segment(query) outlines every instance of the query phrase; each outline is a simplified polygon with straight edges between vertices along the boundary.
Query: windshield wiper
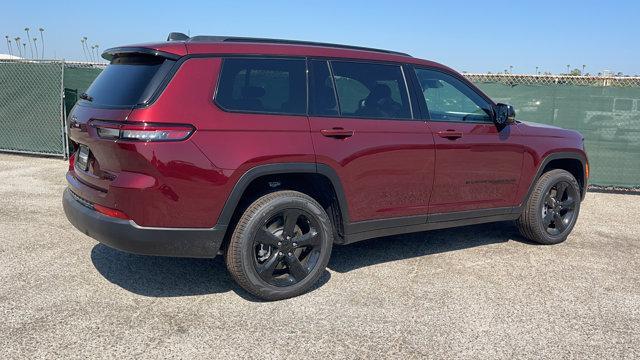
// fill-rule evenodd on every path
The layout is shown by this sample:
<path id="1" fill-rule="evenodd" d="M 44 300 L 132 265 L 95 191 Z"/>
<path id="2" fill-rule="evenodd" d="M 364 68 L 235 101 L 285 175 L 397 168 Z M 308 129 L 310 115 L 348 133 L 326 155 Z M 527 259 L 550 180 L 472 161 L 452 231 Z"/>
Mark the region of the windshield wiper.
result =
<path id="1" fill-rule="evenodd" d="M 91 101 L 89 102 L 93 101 L 93 97 L 91 97 L 91 96 L 84 92 L 79 96 L 79 97 L 84 100 Z"/>

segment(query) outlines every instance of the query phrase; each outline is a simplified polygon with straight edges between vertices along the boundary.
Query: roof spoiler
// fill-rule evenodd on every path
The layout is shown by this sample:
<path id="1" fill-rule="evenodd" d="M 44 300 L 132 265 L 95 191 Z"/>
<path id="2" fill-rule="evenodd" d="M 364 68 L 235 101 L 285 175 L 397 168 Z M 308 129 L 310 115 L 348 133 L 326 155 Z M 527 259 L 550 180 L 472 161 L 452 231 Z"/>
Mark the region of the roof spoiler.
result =
<path id="1" fill-rule="evenodd" d="M 110 61 L 117 56 L 137 54 L 156 56 L 166 58 L 172 60 L 176 60 L 180 58 L 180 56 L 175 54 L 170 53 L 154 49 L 141 47 L 114 47 L 116 48 L 111 48 L 104 51 L 101 56 L 106 60 Z"/>

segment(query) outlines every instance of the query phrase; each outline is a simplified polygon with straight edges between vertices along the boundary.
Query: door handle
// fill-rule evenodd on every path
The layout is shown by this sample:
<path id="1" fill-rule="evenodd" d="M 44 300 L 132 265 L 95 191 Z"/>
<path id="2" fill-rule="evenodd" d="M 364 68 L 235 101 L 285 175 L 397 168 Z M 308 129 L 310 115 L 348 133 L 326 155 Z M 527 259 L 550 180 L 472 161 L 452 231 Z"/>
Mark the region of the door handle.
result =
<path id="1" fill-rule="evenodd" d="M 463 133 L 462 132 L 449 129 L 450 130 L 436 132 L 436 133 L 439 137 L 446 138 L 450 140 L 455 140 L 463 137 Z"/>
<path id="2" fill-rule="evenodd" d="M 353 130 L 348 130 L 341 128 L 333 128 L 331 129 L 324 129 L 320 130 L 320 132 L 323 136 L 328 137 L 340 139 L 344 139 L 353 136 L 354 132 Z"/>

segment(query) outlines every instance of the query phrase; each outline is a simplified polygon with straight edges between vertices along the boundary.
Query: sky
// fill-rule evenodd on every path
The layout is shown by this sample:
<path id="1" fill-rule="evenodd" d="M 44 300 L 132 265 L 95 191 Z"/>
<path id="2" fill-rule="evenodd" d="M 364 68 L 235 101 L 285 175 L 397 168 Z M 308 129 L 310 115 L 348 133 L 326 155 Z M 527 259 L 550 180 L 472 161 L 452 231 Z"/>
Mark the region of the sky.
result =
<path id="1" fill-rule="evenodd" d="M 195 35 L 225 35 L 277 38 L 339 43 L 401 51 L 418 57 L 443 63 L 459 71 L 476 72 L 500 72 L 510 68 L 515 73 L 532 74 L 536 71 L 557 73 L 566 72 L 567 65 L 594 74 L 607 70 L 631 75 L 640 74 L 640 24 L 640 1 L 630 0 L 608 1 L 515 1 L 458 1 L 454 0 L 392 1 L 266 1 L 158 1 L 62 1 L 4 0 L 0 12 L 0 53 L 9 53 L 4 35 L 26 39 L 25 26 L 31 29 L 31 38 L 38 37 L 37 45 L 41 46 L 37 28 L 44 27 L 45 57 L 83 61 L 85 57 L 80 39 L 86 36 L 90 45 L 98 44 L 100 49 L 140 42 L 164 41 L 169 32 L 178 31 Z"/>

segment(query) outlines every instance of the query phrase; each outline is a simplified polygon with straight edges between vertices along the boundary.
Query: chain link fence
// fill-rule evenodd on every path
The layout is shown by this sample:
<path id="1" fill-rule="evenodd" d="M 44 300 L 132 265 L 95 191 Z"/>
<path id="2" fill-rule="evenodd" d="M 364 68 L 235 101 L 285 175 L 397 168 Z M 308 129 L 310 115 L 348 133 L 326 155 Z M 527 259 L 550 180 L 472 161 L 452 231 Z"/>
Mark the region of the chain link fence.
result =
<path id="1" fill-rule="evenodd" d="M 584 135 L 590 162 L 591 175 L 590 182 L 595 185 L 607 186 L 640 187 L 640 77 L 561 76 L 553 75 L 476 74 L 464 74 L 495 101 L 511 104 L 515 107 L 518 120 L 533 121 L 578 130 Z"/>
<path id="2" fill-rule="evenodd" d="M 83 91 L 89 86 L 104 64 L 77 63 L 54 60 L 0 60 L 0 151 L 46 155 L 67 156 L 68 143 L 65 131 L 66 112 L 74 105 L 77 94 Z M 64 95 L 69 94 L 69 99 Z"/>
<path id="3" fill-rule="evenodd" d="M 465 76 L 496 101 L 515 105 L 518 120 L 539 122 L 577 130 L 585 136 L 591 167 L 591 183 L 604 186 L 640 187 L 640 77 L 565 76 L 551 75 L 471 74 Z M 0 151 L 67 156 L 66 116 L 81 94 L 107 64 L 59 61 L 4 60 L 0 62 Z"/>

